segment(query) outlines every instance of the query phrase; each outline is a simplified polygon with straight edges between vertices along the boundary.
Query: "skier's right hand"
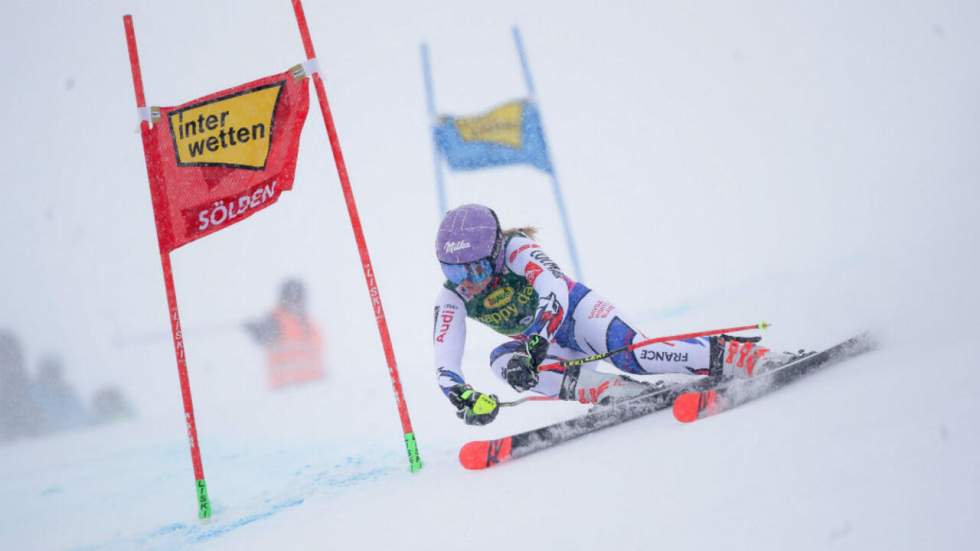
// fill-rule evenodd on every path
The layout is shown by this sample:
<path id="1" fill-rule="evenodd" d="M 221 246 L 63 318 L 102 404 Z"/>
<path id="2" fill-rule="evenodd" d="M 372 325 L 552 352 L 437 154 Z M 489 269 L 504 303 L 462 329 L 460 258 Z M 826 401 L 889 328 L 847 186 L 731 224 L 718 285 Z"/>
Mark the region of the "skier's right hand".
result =
<path id="1" fill-rule="evenodd" d="M 539 382 L 538 367 L 545 358 L 549 344 L 547 340 L 537 335 L 532 335 L 524 344 L 522 348 L 513 353 L 504 370 L 504 377 L 511 386 L 518 392 L 524 392 L 536 386 Z"/>
<path id="2" fill-rule="evenodd" d="M 515 352 L 509 360 L 504 370 L 504 377 L 510 386 L 519 392 L 524 392 L 536 386 L 539 382 L 539 375 L 536 366 L 530 356 L 521 352 Z"/>
<path id="3" fill-rule="evenodd" d="M 468 385 L 456 385 L 450 389 L 448 395 L 449 399 L 457 409 L 457 416 L 469 425 L 485 425 L 493 421 L 499 412 L 499 403 L 496 395 L 477 392 Z"/>

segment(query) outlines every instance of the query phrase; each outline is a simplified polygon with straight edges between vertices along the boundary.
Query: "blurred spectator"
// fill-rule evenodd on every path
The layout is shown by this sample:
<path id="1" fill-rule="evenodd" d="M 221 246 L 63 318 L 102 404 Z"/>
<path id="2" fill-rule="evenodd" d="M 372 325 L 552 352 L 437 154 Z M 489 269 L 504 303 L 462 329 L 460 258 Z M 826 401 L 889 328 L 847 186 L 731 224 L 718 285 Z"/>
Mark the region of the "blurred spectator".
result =
<path id="1" fill-rule="evenodd" d="M 20 437 L 37 435 L 40 431 L 41 419 L 38 409 L 31 399 L 29 392 L 29 381 L 27 372 L 24 366 L 24 358 L 19 340 L 12 333 L 0 331 L 0 442 L 12 440 Z"/>
<path id="2" fill-rule="evenodd" d="M 60 358 L 54 357 L 46 357 L 39 364 L 37 379 L 30 386 L 30 395 L 35 404 L 39 408 L 41 417 L 41 431 L 46 432 L 58 431 L 77 428 L 87 425 L 90 421 L 89 416 L 79 396 L 75 390 L 64 378 L 64 365 Z"/>
<path id="3" fill-rule="evenodd" d="M 118 388 L 109 386 L 101 388 L 94 394 L 92 402 L 92 414 L 93 422 L 97 424 L 115 421 L 133 417 L 135 413 L 133 409 Z"/>
<path id="4" fill-rule="evenodd" d="M 270 388 L 278 388 L 288 385 L 308 382 L 321 379 L 325 373 L 322 361 L 323 347 L 320 331 L 307 314 L 305 285 L 297 279 L 288 279 L 281 286 L 278 306 L 267 316 L 259 320 L 245 323 L 245 327 L 254 340 L 266 349 L 267 357 L 267 378 Z"/>

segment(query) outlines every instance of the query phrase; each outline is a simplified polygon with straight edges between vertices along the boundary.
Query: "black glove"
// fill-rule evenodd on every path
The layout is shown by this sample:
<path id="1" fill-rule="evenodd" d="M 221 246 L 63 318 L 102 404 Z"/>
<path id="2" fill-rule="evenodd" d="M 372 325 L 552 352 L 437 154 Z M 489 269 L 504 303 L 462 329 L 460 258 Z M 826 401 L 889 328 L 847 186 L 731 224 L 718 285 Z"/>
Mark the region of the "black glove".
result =
<path id="1" fill-rule="evenodd" d="M 547 340 L 538 335 L 534 335 L 524 343 L 523 349 L 516 351 L 509 360 L 504 370 L 504 375 L 508 383 L 519 392 L 527 391 L 537 385 L 539 380 L 538 367 L 545 358 L 549 344 Z"/>
<path id="2" fill-rule="evenodd" d="M 468 385 L 456 385 L 450 389 L 448 395 L 449 399 L 457 409 L 457 416 L 469 425 L 485 425 L 493 421 L 499 412 L 499 406 L 497 396 L 492 394 L 485 394 L 475 391 Z"/>

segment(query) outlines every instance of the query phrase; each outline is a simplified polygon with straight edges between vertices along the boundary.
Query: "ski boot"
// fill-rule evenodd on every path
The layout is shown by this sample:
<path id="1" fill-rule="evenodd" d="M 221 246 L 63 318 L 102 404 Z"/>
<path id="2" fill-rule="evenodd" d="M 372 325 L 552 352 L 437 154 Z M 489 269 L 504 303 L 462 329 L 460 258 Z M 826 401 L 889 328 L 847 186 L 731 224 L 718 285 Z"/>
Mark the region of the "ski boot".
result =
<path id="1" fill-rule="evenodd" d="M 666 389 L 666 385 L 661 380 L 653 384 L 636 380 L 626 376 L 599 372 L 593 369 L 584 369 L 580 366 L 574 366 L 566 369 L 558 396 L 560 400 L 578 401 L 584 404 L 590 404 L 604 406 L 644 394 L 651 393 Z"/>
<path id="2" fill-rule="evenodd" d="M 754 375 L 758 362 L 768 354 L 770 349 L 756 345 L 762 337 L 742 337 L 723 334 L 709 337 L 709 362 L 708 379 L 713 384 L 722 383 L 735 378 L 749 378 Z"/>

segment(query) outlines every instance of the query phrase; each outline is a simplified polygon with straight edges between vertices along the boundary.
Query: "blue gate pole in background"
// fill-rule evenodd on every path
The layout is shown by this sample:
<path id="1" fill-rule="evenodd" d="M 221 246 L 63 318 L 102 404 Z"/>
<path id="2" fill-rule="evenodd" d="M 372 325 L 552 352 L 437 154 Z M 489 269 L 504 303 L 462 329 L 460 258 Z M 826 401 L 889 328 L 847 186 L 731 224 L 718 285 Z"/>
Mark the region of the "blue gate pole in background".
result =
<path id="1" fill-rule="evenodd" d="M 575 273 L 576 279 L 580 280 L 584 277 L 580 265 L 576 245 L 572 234 L 566 209 L 555 167 L 552 161 L 550 172 L 552 187 L 560 215 Z M 529 95 L 529 100 L 537 105 L 537 98 L 530 69 L 525 52 L 521 35 L 518 26 L 513 26 L 512 32 L 522 68 Z M 542 134 L 546 136 L 543 120 L 541 124 Z M 545 138 L 545 144 L 549 141 Z"/>
<path id="2" fill-rule="evenodd" d="M 437 198 L 438 216 L 440 220 L 447 210 L 445 187 L 443 177 L 442 158 L 439 149 L 431 135 L 436 123 L 437 112 L 435 106 L 434 87 L 432 79 L 428 47 L 426 43 L 422 43 L 420 46 L 423 74 L 426 92 L 427 105 L 429 116 L 429 126 L 430 134 L 429 138 L 432 143 Z"/>

